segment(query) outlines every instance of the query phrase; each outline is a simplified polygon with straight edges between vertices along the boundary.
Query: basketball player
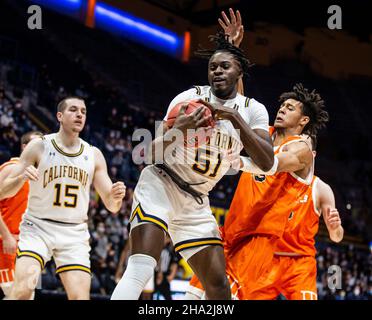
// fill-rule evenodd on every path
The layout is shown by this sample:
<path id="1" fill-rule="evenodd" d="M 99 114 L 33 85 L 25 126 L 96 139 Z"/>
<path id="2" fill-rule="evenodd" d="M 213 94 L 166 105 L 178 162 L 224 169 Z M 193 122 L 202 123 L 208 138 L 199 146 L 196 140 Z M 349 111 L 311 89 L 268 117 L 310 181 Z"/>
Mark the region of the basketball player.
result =
<path id="1" fill-rule="evenodd" d="M 60 277 L 69 299 L 89 299 L 91 278 L 89 252 L 90 251 L 87 218 L 90 185 L 93 184 L 107 209 L 115 213 L 120 209 L 125 192 L 125 185 L 121 182 L 112 183 L 108 175 L 106 163 L 101 151 L 79 138 L 79 134 L 84 128 L 87 112 L 84 100 L 76 97 L 69 97 L 62 100 L 57 106 L 57 118 L 60 124 L 59 132 L 35 139 L 28 144 L 21 155 L 19 163 L 15 165 L 10 175 L 5 181 L 6 186 L 16 182 L 13 192 L 17 192 L 26 180 L 30 180 L 30 189 L 28 205 L 21 224 L 16 263 L 14 283 L 10 295 L 10 299 L 30 299 L 38 278 L 46 263 L 53 257 Z"/>
<path id="2" fill-rule="evenodd" d="M 0 285 L 6 298 L 9 295 L 10 289 L 13 283 L 17 243 L 19 234 L 19 227 L 23 215 L 26 209 L 27 205 L 29 189 L 29 183 L 26 181 L 17 194 L 11 197 L 7 197 L 7 191 L 4 187 L 3 180 L 10 174 L 13 165 L 19 162 L 19 158 L 11 158 L 9 161 L 0 166 L 0 248 Z M 43 136 L 42 132 L 32 131 L 25 134 L 21 137 L 21 152 L 32 139 Z"/>
<path id="3" fill-rule="evenodd" d="M 289 214 L 287 223 L 282 237 L 274 245 L 275 250 L 274 257 L 268 270 L 257 282 L 250 295 L 255 299 L 268 300 L 274 299 L 281 293 L 287 300 L 317 300 L 316 276 L 317 272 L 315 256 L 316 252 L 314 239 L 319 227 L 319 217 L 322 215 L 329 233 L 330 239 L 335 242 L 341 242 L 344 233 L 338 211 L 335 207 L 335 199 L 331 187 L 319 178 L 314 176 L 310 185 L 303 197 L 299 200 Z"/>
<path id="4" fill-rule="evenodd" d="M 137 299 L 146 283 L 153 273 L 163 247 L 165 233 L 169 232 L 175 248 L 188 263 L 203 283 L 208 299 L 230 299 L 230 291 L 225 272 L 225 264 L 222 243 L 218 228 L 209 205 L 208 193 L 229 169 L 232 164 L 228 156 L 229 150 L 233 153 L 239 155 L 242 148 L 251 156 L 260 168 L 266 172 L 271 172 L 277 166 L 273 161 L 273 153 L 271 141 L 268 132 L 268 115 L 264 106 L 255 100 L 243 96 L 237 93 L 237 83 L 250 64 L 241 50 L 228 43 L 223 35 L 211 38 L 216 41 L 217 49 L 212 51 L 204 50 L 199 53 L 203 56 L 209 58 L 208 71 L 209 86 L 197 86 L 180 94 L 173 99 L 168 109 L 167 115 L 176 104 L 189 100 L 199 99 L 213 110 L 216 123 L 208 143 L 198 148 L 184 148 L 183 143 L 175 146 L 176 162 L 172 157 L 173 153 L 165 157 L 163 164 L 150 165 L 143 170 L 135 190 L 132 210 L 130 235 L 132 247 L 132 254 L 128 261 L 128 266 L 122 278 L 113 292 L 112 299 Z M 186 104 L 181 109 L 172 128 L 167 128 L 165 120 L 163 127 L 165 134 L 154 140 L 152 145 L 154 154 L 159 150 L 167 150 L 176 131 L 181 131 L 185 137 L 187 130 L 206 126 L 210 119 L 204 116 L 204 106 L 189 114 L 185 114 Z M 187 158 L 186 165 L 184 159 L 184 151 Z M 240 130 L 240 136 L 236 130 Z"/>
<path id="5" fill-rule="evenodd" d="M 275 152 L 275 157 L 278 161 L 278 166 L 274 175 L 266 175 L 249 158 L 241 157 L 241 168 L 244 172 L 241 177 L 224 224 L 223 233 L 228 274 L 233 288 L 238 289 L 235 293 L 239 299 L 254 299 L 258 296 L 254 292 L 260 278 L 264 276 L 271 267 L 276 241 L 282 237 L 289 217 L 301 201 L 309 195 L 314 178 L 314 158 L 310 136 L 315 136 L 318 130 L 323 127 L 328 120 L 328 114 L 324 109 L 324 103 L 320 96 L 314 91 L 310 92 L 298 83 L 291 92 L 283 93 L 280 97 L 281 104 L 274 125 L 270 130 Z M 198 290 L 191 288 L 187 291 L 200 297 L 201 287 L 194 278 L 190 285 Z M 193 298 L 190 294 L 185 298 Z"/>

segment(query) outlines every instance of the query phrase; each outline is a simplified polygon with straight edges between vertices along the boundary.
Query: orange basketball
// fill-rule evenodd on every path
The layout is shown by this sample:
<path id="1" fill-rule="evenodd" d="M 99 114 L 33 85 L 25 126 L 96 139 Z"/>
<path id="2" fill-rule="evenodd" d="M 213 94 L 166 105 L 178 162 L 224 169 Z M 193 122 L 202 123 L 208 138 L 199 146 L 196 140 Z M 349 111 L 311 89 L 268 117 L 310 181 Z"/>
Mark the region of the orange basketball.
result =
<path id="1" fill-rule="evenodd" d="M 185 114 L 189 114 L 193 112 L 200 107 L 202 107 L 205 109 L 204 116 L 207 117 L 211 115 L 211 110 L 204 105 L 196 100 L 187 101 L 181 102 L 175 105 L 169 113 L 166 122 L 168 127 L 170 128 L 173 126 L 182 106 L 187 103 L 188 105 L 185 111 Z M 197 147 L 206 143 L 211 136 L 212 130 L 206 130 L 200 127 L 197 131 L 187 135 L 185 138 L 185 147 Z M 210 126 L 213 128 L 215 125 L 215 121 L 212 117 L 206 126 Z"/>

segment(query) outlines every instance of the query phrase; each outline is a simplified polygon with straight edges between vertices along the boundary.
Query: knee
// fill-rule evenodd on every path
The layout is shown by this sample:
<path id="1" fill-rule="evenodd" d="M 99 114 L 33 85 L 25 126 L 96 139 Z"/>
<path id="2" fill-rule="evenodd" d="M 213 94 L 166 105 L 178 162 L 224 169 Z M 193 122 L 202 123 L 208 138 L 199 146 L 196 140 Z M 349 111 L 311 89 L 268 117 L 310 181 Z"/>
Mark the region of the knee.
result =
<path id="1" fill-rule="evenodd" d="M 26 285 L 20 285 L 14 284 L 10 290 L 9 299 L 14 300 L 31 300 L 33 296 L 34 289 L 26 287 L 28 286 Z"/>
<path id="2" fill-rule="evenodd" d="M 207 291 L 211 290 L 216 291 L 225 291 L 229 289 L 229 283 L 227 278 L 225 274 L 223 273 L 219 273 L 212 276 L 208 277 L 207 278 L 206 292 Z"/>

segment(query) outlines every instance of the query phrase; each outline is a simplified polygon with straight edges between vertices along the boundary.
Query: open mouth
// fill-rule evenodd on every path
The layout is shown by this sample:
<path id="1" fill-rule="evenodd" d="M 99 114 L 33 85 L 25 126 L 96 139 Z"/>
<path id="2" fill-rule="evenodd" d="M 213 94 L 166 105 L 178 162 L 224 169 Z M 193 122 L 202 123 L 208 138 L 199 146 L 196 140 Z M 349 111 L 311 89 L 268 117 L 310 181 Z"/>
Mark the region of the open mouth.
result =
<path id="1" fill-rule="evenodd" d="M 282 122 L 283 120 L 283 118 L 279 117 L 278 117 L 274 120 L 277 122 Z"/>

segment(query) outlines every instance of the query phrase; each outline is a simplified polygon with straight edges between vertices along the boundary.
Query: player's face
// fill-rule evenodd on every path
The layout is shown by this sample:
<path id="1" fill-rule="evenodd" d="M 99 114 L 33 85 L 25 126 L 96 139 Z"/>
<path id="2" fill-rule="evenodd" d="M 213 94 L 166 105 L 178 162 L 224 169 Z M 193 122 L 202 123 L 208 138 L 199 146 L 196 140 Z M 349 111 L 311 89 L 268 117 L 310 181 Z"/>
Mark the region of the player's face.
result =
<path id="1" fill-rule="evenodd" d="M 282 129 L 295 128 L 300 126 L 304 126 L 307 122 L 308 117 L 304 116 L 302 112 L 302 103 L 294 99 L 288 99 L 283 102 L 278 111 L 274 124 L 274 128 L 284 128 Z"/>
<path id="2" fill-rule="evenodd" d="M 66 101 L 67 105 L 63 112 L 59 112 L 59 118 L 60 122 L 66 130 L 70 130 L 78 133 L 82 131 L 84 127 L 86 119 L 86 107 L 84 101 L 77 99 L 70 99 Z"/>
<path id="3" fill-rule="evenodd" d="M 208 80 L 213 92 L 218 98 L 225 99 L 231 98 L 235 96 L 236 92 L 236 86 L 238 79 L 242 77 L 242 73 L 241 68 L 239 64 L 230 53 L 226 52 L 217 52 L 210 58 L 208 68 Z"/>

